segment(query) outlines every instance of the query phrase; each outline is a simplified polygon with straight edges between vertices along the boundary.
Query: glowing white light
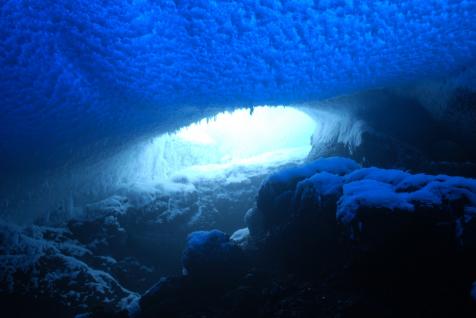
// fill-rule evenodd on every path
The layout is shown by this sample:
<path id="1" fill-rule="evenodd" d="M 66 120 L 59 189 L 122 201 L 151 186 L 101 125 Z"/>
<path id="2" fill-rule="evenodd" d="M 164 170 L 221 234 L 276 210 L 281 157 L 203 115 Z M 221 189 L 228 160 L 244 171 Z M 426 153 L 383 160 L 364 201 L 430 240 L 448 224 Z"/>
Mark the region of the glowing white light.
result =
<path id="1" fill-rule="evenodd" d="M 256 107 L 252 113 L 249 109 L 240 109 L 233 112 L 224 112 L 211 119 L 204 119 L 187 127 L 182 128 L 176 133 L 179 138 L 196 144 L 213 145 L 216 151 L 220 151 L 224 156 L 224 161 L 242 159 L 280 149 L 309 146 L 309 141 L 315 126 L 314 120 L 304 113 L 294 108 L 282 107 Z"/>
<path id="2" fill-rule="evenodd" d="M 144 149 L 140 156 L 136 157 L 136 166 L 134 170 L 141 173 L 143 178 L 160 179 L 171 177 L 181 173 L 187 175 L 206 175 L 210 177 L 214 174 L 220 173 L 224 170 L 239 166 L 269 166 L 302 159 L 307 155 L 311 148 L 310 139 L 316 127 L 315 121 L 305 113 L 297 109 L 288 107 L 273 107 L 263 106 L 254 108 L 253 113 L 248 109 L 241 109 L 231 112 L 221 113 L 212 118 L 207 118 L 186 127 L 179 129 L 176 133 L 163 135 L 156 138 Z"/>

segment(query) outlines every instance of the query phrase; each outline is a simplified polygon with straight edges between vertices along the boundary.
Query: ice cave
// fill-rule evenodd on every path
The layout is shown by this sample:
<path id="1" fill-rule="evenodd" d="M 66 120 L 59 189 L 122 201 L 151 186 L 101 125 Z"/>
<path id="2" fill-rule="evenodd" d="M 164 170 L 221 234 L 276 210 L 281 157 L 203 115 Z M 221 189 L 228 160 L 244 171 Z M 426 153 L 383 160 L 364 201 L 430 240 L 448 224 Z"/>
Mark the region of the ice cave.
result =
<path id="1" fill-rule="evenodd" d="M 221 1 L 191 0 L 2 0 L 0 4 L 0 317 L 146 318 L 151 317 L 241 317 L 476 317 L 476 22 L 476 0 L 233 0 Z"/>

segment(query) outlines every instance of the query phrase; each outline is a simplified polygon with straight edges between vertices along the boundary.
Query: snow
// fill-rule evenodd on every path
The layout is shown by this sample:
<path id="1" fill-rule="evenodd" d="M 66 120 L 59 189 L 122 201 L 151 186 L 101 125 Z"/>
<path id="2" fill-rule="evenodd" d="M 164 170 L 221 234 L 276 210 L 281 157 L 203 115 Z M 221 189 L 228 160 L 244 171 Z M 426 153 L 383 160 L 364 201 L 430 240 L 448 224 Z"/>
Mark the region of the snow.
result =
<path id="1" fill-rule="evenodd" d="M 407 201 L 408 194 L 404 193 L 397 193 L 390 184 L 370 179 L 367 179 L 348 183 L 343 186 L 343 194 L 338 203 L 338 208 L 336 214 L 337 218 L 342 222 L 349 223 L 354 220 L 359 209 L 372 208 L 383 208 L 392 210 L 397 209 L 404 211 L 414 211 L 414 206 Z"/>
<path id="2" fill-rule="evenodd" d="M 230 240 L 229 236 L 223 232 L 215 229 L 210 231 L 198 231 L 188 234 L 186 247 L 183 253 L 182 263 L 183 265 L 183 274 L 197 277 L 201 277 L 225 275 L 235 272 L 240 266 L 243 261 L 243 257 L 240 250 L 236 244 Z"/>
<path id="3" fill-rule="evenodd" d="M 453 177 L 441 175 L 435 176 L 420 174 L 413 175 L 399 170 L 389 169 L 381 169 L 372 167 L 358 170 L 346 176 L 343 188 L 343 195 L 339 201 L 337 213 L 337 218 L 346 223 L 351 222 L 355 217 L 358 210 L 366 207 L 405 211 L 413 211 L 420 207 L 430 207 L 437 208 L 447 203 L 456 217 L 460 212 L 467 218 L 472 218 L 471 212 L 476 205 L 476 180 L 459 177 Z M 458 212 L 454 206 L 458 200 L 463 200 L 465 206 L 463 211 Z"/>
<path id="4" fill-rule="evenodd" d="M 363 180 L 363 179 L 379 181 L 380 182 L 387 183 L 395 185 L 401 182 L 406 178 L 411 175 L 400 170 L 392 169 L 384 169 L 373 167 L 369 168 L 365 168 L 355 171 L 347 176 L 346 177 L 346 183 L 350 182 Z"/>
<path id="5" fill-rule="evenodd" d="M 321 159 L 295 167 L 284 169 L 272 174 L 268 179 L 268 183 L 272 184 L 275 183 L 289 183 L 293 181 L 310 177 L 319 172 L 325 171 L 326 172 L 338 175 L 344 175 L 361 167 L 354 161 L 348 158 L 336 157 L 330 157 Z"/>
<path id="6" fill-rule="evenodd" d="M 187 238 L 187 242 L 183 257 L 183 271 L 184 275 L 189 275 L 193 268 L 194 263 L 199 263 L 198 267 L 202 267 L 201 263 L 206 263 L 213 260 L 214 257 L 220 257 L 223 249 L 226 249 L 226 246 L 229 242 L 229 238 L 225 233 L 218 230 L 213 230 L 209 231 L 196 231 L 189 234 Z"/>
<path id="7" fill-rule="evenodd" d="M 198 250 L 204 248 L 206 244 L 210 243 L 214 243 L 223 244 L 228 242 L 229 240 L 228 236 L 224 233 L 218 230 L 212 230 L 210 231 L 196 231 L 189 234 L 187 238 L 187 249 L 194 250 Z"/>
<path id="8" fill-rule="evenodd" d="M 327 196 L 333 194 L 337 194 L 341 190 L 343 182 L 342 177 L 326 172 L 320 172 L 322 173 L 317 173 L 311 177 L 304 180 L 298 183 L 296 187 L 296 193 L 301 193 L 306 188 L 312 188 L 316 194 Z"/>
<path id="9" fill-rule="evenodd" d="M 428 174 L 423 174 L 419 173 L 421 174 L 410 175 L 410 174 L 405 175 L 405 178 L 395 186 L 396 191 L 403 191 L 407 192 L 413 190 L 418 189 L 425 186 L 425 185 L 434 180 L 435 180 L 435 176 L 427 175 Z"/>
<path id="10" fill-rule="evenodd" d="M 102 218 L 106 216 L 113 216 L 125 214 L 129 206 L 128 199 L 124 197 L 118 195 L 114 195 L 110 197 L 95 203 L 93 203 L 86 205 L 85 210 L 86 217 L 90 219 L 95 219 Z"/>
<path id="11" fill-rule="evenodd" d="M 250 230 L 247 228 L 241 228 L 243 229 L 239 229 L 233 233 L 230 237 L 230 241 L 234 242 L 234 243 L 243 248 L 247 247 L 248 243 L 249 245 L 250 234 Z"/>
<path id="12" fill-rule="evenodd" d="M 445 177 L 447 178 L 440 177 L 440 180 L 436 180 L 427 184 L 419 190 L 414 192 L 411 197 L 415 201 L 422 201 L 429 205 L 438 206 L 444 201 L 455 202 L 453 201 L 463 200 L 466 204 L 470 205 L 468 212 L 471 208 L 476 206 L 476 180 L 460 178 L 461 177 Z"/>
<path id="13" fill-rule="evenodd" d="M 93 268 L 83 261 L 83 255 L 90 257 L 92 253 L 77 242 L 69 238 L 70 233 L 63 229 L 55 230 L 51 228 L 34 226 L 26 228 L 0 223 L 0 241 L 1 245 L 0 256 L 0 287 L 5 292 L 27 293 L 31 296 L 40 295 L 56 299 L 62 303 L 75 308 L 81 308 L 96 304 L 99 300 L 103 303 L 121 303 L 121 299 L 130 299 L 138 295 L 124 288 L 108 273 Z M 58 236 L 51 237 L 52 233 Z"/>
<path id="14" fill-rule="evenodd" d="M 249 235 L 249 231 L 248 228 L 243 228 L 236 231 L 231 235 L 230 240 L 237 242 L 239 242 L 245 239 Z"/>
<path id="15" fill-rule="evenodd" d="M 443 218 L 454 227 L 455 238 L 462 244 L 472 244 L 470 235 L 466 235 L 466 230 L 471 228 L 476 220 L 476 180 L 467 178 L 442 175 L 413 174 L 395 169 L 361 168 L 352 160 L 335 157 L 322 159 L 300 166 L 281 170 L 270 176 L 262 185 L 258 196 L 257 209 L 250 210 L 244 218 L 252 237 L 260 237 L 270 229 L 284 225 L 299 214 L 299 209 L 305 207 L 324 211 L 333 205 L 322 205 L 323 200 L 330 200 L 337 203 L 335 214 L 337 222 L 350 229 L 351 236 L 354 237 L 355 231 L 362 231 L 365 223 L 372 219 L 381 220 L 380 216 L 385 216 L 392 213 L 398 216 L 410 213 L 424 215 L 430 223 Z"/>
<path id="16" fill-rule="evenodd" d="M 129 317 L 135 317 L 139 314 L 140 310 L 140 303 L 139 305 L 140 296 L 136 294 L 131 294 L 121 299 L 118 305 L 119 308 L 128 312 Z"/>

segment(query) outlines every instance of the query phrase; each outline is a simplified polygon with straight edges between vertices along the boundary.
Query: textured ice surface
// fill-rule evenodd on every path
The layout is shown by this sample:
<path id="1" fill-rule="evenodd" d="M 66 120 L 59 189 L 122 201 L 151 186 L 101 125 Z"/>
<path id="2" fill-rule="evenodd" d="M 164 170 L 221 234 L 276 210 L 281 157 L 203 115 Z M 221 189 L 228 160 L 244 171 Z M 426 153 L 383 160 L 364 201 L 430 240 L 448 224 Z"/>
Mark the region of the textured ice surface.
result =
<path id="1" fill-rule="evenodd" d="M 157 129 L 164 130 L 182 125 L 213 105 L 219 108 L 263 104 L 302 102 L 363 88 L 457 72 L 474 63 L 476 30 L 474 22 L 476 3 L 468 0 L 456 1 L 229 1 L 225 2 L 207 1 L 76 1 L 2 1 L 0 8 L 0 152 L 4 165 L 49 165 L 85 145 L 90 145 L 104 138 L 115 141 Z M 27 156 L 36 160 L 21 160 Z"/>

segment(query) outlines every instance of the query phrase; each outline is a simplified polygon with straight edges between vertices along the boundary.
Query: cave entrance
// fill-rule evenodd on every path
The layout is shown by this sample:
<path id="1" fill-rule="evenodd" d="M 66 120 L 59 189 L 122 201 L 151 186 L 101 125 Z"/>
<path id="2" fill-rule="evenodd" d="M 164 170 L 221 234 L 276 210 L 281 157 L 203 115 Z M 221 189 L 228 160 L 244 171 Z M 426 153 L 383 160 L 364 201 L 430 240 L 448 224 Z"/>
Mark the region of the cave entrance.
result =
<path id="1" fill-rule="evenodd" d="M 245 178 L 247 174 L 263 173 L 266 169 L 288 163 L 303 160 L 308 154 L 311 149 L 311 137 L 316 127 L 316 121 L 303 111 L 296 108 L 280 106 L 262 106 L 251 109 L 238 109 L 231 112 L 222 112 L 211 118 L 206 118 L 173 132 L 156 137 L 146 146 L 136 160 L 134 170 L 142 180 L 186 179 L 192 181 L 206 179 L 220 179 L 225 178 L 229 180 Z"/>
<path id="2" fill-rule="evenodd" d="M 154 138 L 144 146 L 140 152 L 134 156 L 133 165 L 129 168 L 133 173 L 133 184 L 152 184 L 154 189 L 160 193 L 159 197 L 166 197 L 167 201 L 162 203 L 168 207 L 160 217 L 172 219 L 179 215 L 185 219 L 189 230 L 216 228 L 225 231 L 233 231 L 243 224 L 243 217 L 247 210 L 255 204 L 255 197 L 264 178 L 274 170 L 286 165 L 297 164 L 306 159 L 311 149 L 311 138 L 317 126 L 316 121 L 303 110 L 291 107 L 277 106 L 260 106 L 252 109 L 246 108 L 220 113 L 210 118 L 205 118 L 175 131 Z"/>
<path id="3" fill-rule="evenodd" d="M 296 108 L 277 106 L 263 106 L 252 109 L 238 109 L 234 111 L 220 113 L 211 118 L 205 118 L 188 126 L 153 138 L 137 146 L 115 161 L 118 172 L 122 173 L 123 186 L 113 197 L 87 206 L 86 211 L 93 221 L 79 224 L 78 228 L 82 229 L 94 224 L 101 224 L 98 228 L 95 241 L 112 242 L 100 252 L 119 261 L 124 259 L 124 276 L 120 282 L 132 290 L 142 292 L 164 275 L 180 274 L 182 252 L 188 234 L 194 231 L 216 229 L 230 234 L 245 226 L 244 217 L 248 210 L 256 205 L 256 197 L 263 181 L 269 174 L 281 167 L 300 163 L 306 159 L 311 149 L 311 138 L 317 127 L 315 120 L 304 111 Z M 135 270 L 133 264 L 152 269 L 146 273 L 142 270 Z M 112 228 L 118 234 L 104 236 Z M 87 227 L 88 237 L 95 237 Z M 117 236 L 123 237 L 123 241 L 117 240 Z"/>

